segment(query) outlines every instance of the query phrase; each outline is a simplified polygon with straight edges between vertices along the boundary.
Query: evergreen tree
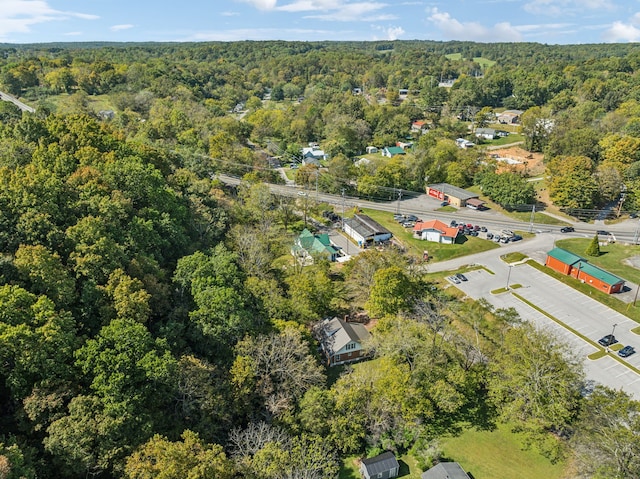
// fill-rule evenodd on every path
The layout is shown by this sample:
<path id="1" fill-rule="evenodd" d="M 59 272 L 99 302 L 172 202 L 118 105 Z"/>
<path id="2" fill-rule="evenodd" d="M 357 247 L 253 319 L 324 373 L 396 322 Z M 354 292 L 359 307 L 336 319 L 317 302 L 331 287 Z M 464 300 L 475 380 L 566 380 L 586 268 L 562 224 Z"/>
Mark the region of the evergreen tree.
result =
<path id="1" fill-rule="evenodd" d="M 595 257 L 600 256 L 599 239 L 597 234 L 596 234 L 587 248 L 585 252 L 586 255 Z"/>

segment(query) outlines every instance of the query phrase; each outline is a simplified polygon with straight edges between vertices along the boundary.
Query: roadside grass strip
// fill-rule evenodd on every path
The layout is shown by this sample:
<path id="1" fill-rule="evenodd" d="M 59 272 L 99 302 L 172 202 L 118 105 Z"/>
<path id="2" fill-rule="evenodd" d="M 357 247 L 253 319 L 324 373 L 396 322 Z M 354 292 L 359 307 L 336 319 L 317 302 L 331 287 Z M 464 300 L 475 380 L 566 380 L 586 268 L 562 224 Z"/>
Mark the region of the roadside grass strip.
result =
<path id="1" fill-rule="evenodd" d="M 640 370 L 624 361 L 615 354 L 614 345 L 612 345 L 609 349 L 614 351 L 613 353 L 607 353 L 605 349 L 597 343 L 545 311 L 536 305 L 532 303 L 520 295 L 512 291 L 512 295 L 522 302 L 526 304 L 547 317 L 575 335 L 597 348 L 602 355 L 597 357 L 596 359 L 608 355 L 629 369 L 640 375 Z M 597 355 L 597 353 L 591 353 L 593 354 L 588 356 L 590 360 L 592 355 Z"/>

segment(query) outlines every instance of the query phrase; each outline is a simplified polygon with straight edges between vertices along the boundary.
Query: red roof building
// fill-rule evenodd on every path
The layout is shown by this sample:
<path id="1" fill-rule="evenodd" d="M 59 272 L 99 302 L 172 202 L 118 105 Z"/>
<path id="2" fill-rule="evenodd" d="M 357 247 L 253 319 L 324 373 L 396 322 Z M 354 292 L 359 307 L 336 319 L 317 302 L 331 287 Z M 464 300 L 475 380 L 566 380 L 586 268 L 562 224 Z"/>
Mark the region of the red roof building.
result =
<path id="1" fill-rule="evenodd" d="M 454 227 L 450 227 L 444 223 L 438 220 L 431 220 L 429 221 L 416 223 L 413 229 L 415 235 L 423 240 L 446 244 L 454 244 L 459 233 L 459 229 Z"/>

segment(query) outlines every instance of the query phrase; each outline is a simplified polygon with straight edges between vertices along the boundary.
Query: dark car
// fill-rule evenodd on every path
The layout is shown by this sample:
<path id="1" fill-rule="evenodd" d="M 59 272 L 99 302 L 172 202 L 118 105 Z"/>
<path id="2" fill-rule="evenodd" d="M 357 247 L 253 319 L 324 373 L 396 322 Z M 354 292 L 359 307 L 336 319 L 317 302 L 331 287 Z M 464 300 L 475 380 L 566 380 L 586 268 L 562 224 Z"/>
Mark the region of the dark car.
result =
<path id="1" fill-rule="evenodd" d="M 462 281 L 466 282 L 467 281 L 468 281 L 467 277 L 461 273 L 457 273 L 455 276 Z"/>
<path id="2" fill-rule="evenodd" d="M 599 235 L 607 236 L 610 235 L 610 232 L 603 230 L 598 230 L 596 233 Z"/>
<path id="3" fill-rule="evenodd" d="M 480 226 L 480 231 L 483 232 L 487 232 L 487 228 L 483 226 L 481 228 Z"/>
<path id="4" fill-rule="evenodd" d="M 452 220 L 450 223 L 450 227 L 454 227 L 458 226 L 458 225 L 456 220 Z"/>
<path id="5" fill-rule="evenodd" d="M 573 232 L 575 231 L 573 227 L 569 226 L 565 227 L 562 227 L 560 230 L 560 232 L 564 233 Z"/>
<path id="6" fill-rule="evenodd" d="M 440 206 L 444 207 L 449 205 L 449 202 L 448 201 L 444 201 L 442 202 L 441 202 Z"/>
<path id="7" fill-rule="evenodd" d="M 476 237 L 479 235 L 479 232 L 475 230 L 473 230 L 469 232 L 469 235 Z"/>
<path id="8" fill-rule="evenodd" d="M 487 239 L 493 239 L 494 235 L 492 234 L 494 233 L 488 232 L 486 236 Z"/>
<path id="9" fill-rule="evenodd" d="M 510 238 L 510 241 L 513 242 L 519 241 L 523 239 L 524 238 L 520 235 L 516 234 Z"/>
<path id="10" fill-rule="evenodd" d="M 599 344 L 606 347 L 614 344 L 618 342 L 614 335 L 610 334 L 606 335 L 600 339 L 598 341 Z"/>
<path id="11" fill-rule="evenodd" d="M 416 216 L 411 214 L 409 215 L 407 215 L 406 218 L 409 221 L 413 221 L 415 222 L 419 220 L 420 219 Z"/>
<path id="12" fill-rule="evenodd" d="M 627 345 L 619 351 L 618 350 L 618 355 L 621 357 L 625 358 L 635 353 L 635 349 L 631 346 Z"/>

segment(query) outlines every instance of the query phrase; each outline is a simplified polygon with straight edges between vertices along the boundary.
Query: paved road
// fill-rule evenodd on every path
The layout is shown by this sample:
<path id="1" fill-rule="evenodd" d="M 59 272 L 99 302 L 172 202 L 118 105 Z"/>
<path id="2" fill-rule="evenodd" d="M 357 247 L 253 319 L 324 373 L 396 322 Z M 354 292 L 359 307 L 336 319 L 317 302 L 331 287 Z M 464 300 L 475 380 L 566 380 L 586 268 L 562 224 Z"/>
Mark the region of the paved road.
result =
<path id="1" fill-rule="evenodd" d="M 546 312 L 595 342 L 604 335 L 612 332 L 615 325 L 615 336 L 621 343 L 634 345 L 639 352 L 625 360 L 634 366 L 640 368 L 640 337 L 630 330 L 638 325 L 625 316 L 614 311 L 582 293 L 525 264 L 509 267 L 498 257 L 509 250 L 523 251 L 538 260 L 552 246 L 553 236 L 546 233 L 532 240 L 506 245 L 500 249 L 428 266 L 430 271 L 444 271 L 472 263 L 482 265 L 495 274 L 480 269 L 464 274 L 470 280 L 455 286 L 474 299 L 484 298 L 497 308 L 515 307 L 522 318 L 558 335 L 570 348 L 569 354 L 582 358 L 587 378 L 616 389 L 623 389 L 640 401 L 640 376 L 611 357 L 605 357 L 593 362 L 586 357 L 598 349 L 582 339 L 509 293 L 494 295 L 490 291 L 510 285 L 521 284 L 515 292 Z"/>
<path id="2" fill-rule="evenodd" d="M 0 100 L 12 102 L 14 104 L 22 111 L 27 111 L 33 114 L 36 110 L 32 107 L 27 105 L 22 102 L 15 97 L 7 93 L 0 91 Z"/>

